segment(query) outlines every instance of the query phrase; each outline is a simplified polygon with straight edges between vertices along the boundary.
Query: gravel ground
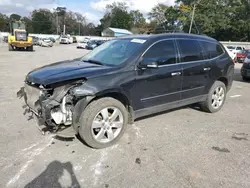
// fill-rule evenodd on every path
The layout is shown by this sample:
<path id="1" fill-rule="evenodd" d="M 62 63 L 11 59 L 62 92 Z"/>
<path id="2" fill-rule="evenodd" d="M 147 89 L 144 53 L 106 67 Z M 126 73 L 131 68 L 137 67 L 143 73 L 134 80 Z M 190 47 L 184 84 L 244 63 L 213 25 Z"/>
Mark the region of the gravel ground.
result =
<path id="1" fill-rule="evenodd" d="M 228 93 L 226 102 L 222 110 L 215 114 L 208 114 L 191 107 L 181 108 L 139 120 L 129 127 L 124 135 L 117 145 L 101 150 L 91 149 L 83 144 L 78 139 L 68 140 L 56 140 L 51 134 L 42 135 L 35 126 L 36 122 L 23 113 L 23 100 L 16 98 L 16 93 L 23 84 L 24 76 L 34 68 L 61 60 L 72 59 L 83 55 L 88 51 L 76 49 L 76 45 L 57 45 L 51 48 L 45 48 L 35 47 L 35 52 L 8 52 L 6 44 L 0 44 L 0 73 L 1 77 L 0 84 L 0 118 L 1 122 L 0 143 L 0 187 L 11 187 L 15 188 L 22 187 L 55 187 L 96 187 L 111 188 L 124 187 L 128 188 L 135 187 L 169 187 L 173 188 L 188 187 L 204 188 L 208 187 L 215 188 L 223 187 L 228 188 L 235 187 L 250 188 L 250 121 L 249 117 L 250 107 L 250 83 L 243 82 L 239 74 L 240 65 L 236 64 L 236 74 L 232 89 Z"/>

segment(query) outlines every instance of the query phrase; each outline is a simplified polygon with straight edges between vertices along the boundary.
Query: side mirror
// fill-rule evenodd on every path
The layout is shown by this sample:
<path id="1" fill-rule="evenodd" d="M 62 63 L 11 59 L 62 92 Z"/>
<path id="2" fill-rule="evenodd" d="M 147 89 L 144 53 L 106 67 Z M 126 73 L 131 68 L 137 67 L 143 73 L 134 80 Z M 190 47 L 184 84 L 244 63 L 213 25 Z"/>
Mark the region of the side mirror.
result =
<path id="1" fill-rule="evenodd" d="M 142 69 L 149 68 L 158 68 L 158 63 L 156 61 L 150 60 L 146 60 L 144 59 L 139 63 L 138 68 Z"/>

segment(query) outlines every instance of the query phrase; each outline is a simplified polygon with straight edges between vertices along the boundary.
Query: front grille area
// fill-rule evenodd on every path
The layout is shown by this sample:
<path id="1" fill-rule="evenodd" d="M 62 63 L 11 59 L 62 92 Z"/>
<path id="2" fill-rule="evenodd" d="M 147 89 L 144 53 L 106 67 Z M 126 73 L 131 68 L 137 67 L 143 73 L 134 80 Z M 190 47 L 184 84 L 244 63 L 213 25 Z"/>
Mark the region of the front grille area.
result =
<path id="1" fill-rule="evenodd" d="M 26 103 L 29 107 L 37 112 L 39 111 L 40 107 L 40 101 L 39 101 L 41 90 L 35 87 L 31 86 L 27 84 L 26 83 L 24 88 L 25 94 L 25 99 Z"/>

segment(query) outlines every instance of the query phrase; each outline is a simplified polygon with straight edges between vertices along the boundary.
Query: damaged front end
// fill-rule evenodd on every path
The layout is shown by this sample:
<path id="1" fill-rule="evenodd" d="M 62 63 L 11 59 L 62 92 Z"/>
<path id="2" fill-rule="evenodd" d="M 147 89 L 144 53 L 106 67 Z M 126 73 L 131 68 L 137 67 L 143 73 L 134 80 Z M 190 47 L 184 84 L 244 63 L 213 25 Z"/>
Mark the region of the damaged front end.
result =
<path id="1" fill-rule="evenodd" d="M 25 81 L 24 88 L 23 86 L 17 94 L 19 98 L 24 97 L 25 102 L 28 109 L 30 111 L 39 119 L 39 122 L 43 122 L 44 129 L 39 129 L 44 132 L 47 131 L 55 133 L 63 130 L 71 126 L 72 123 L 74 107 L 77 101 L 77 100 L 72 93 L 71 90 L 72 89 L 83 84 L 87 80 L 82 79 L 73 82 L 65 83 L 64 81 L 63 85 L 57 84 L 45 86 Z"/>

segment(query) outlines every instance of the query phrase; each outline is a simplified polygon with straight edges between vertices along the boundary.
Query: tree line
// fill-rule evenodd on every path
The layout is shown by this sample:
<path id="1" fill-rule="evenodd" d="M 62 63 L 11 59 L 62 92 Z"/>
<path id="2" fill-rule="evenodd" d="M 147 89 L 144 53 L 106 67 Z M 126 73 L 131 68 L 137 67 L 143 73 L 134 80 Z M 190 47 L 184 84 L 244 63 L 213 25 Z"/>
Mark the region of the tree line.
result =
<path id="1" fill-rule="evenodd" d="M 25 22 L 28 32 L 33 33 L 41 33 L 52 34 L 61 33 L 63 30 L 63 25 L 66 24 L 66 33 L 76 35 L 100 35 L 103 30 L 109 27 L 128 29 L 137 34 L 154 33 L 162 33 L 176 31 L 190 32 L 197 34 L 204 34 L 222 41 L 250 41 L 250 4 L 249 0 L 176 0 L 176 4 L 173 6 L 169 6 L 162 4 L 157 5 L 146 15 L 144 15 L 138 10 L 129 10 L 129 9 L 126 3 L 116 2 L 106 6 L 106 12 L 100 20 L 100 24 L 96 26 L 92 23 L 87 23 L 86 18 L 79 13 L 74 12 L 59 8 L 55 11 L 52 11 L 45 9 L 34 10 L 28 17 L 21 17 L 20 15 L 14 14 L 8 16 L 0 13 L 0 31 L 10 31 L 6 24 L 11 20 L 21 20 Z M 193 22 L 191 23 L 192 17 L 193 15 Z M 148 22 L 144 16 L 148 18 Z"/>

